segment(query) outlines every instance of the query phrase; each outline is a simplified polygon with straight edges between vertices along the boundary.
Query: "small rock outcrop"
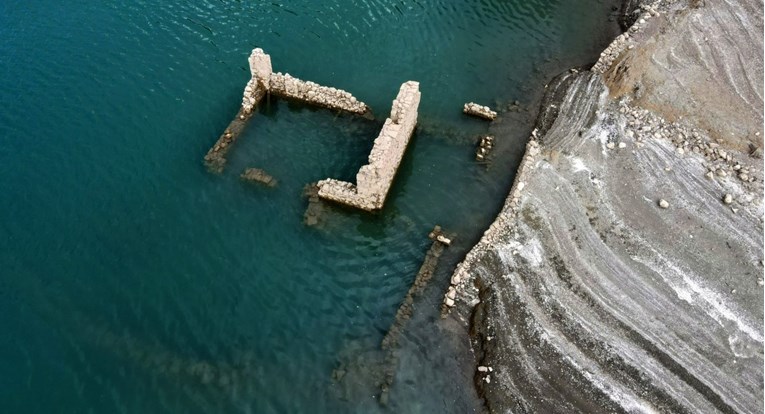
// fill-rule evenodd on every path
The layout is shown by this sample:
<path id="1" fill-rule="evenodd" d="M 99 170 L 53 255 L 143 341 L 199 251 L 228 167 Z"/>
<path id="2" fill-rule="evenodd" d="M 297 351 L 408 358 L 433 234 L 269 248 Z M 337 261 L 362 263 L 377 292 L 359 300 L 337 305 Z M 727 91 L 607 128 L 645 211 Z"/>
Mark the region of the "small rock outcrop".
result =
<path id="1" fill-rule="evenodd" d="M 402 84 L 397 97 L 393 102 L 391 113 L 375 142 L 368 159 L 369 163 L 361 167 L 357 175 L 356 184 L 330 179 L 323 180 L 318 183 L 319 197 L 369 211 L 378 210 L 382 208 L 397 171 L 417 122 L 418 110 L 421 95 L 418 82 L 410 81 Z"/>

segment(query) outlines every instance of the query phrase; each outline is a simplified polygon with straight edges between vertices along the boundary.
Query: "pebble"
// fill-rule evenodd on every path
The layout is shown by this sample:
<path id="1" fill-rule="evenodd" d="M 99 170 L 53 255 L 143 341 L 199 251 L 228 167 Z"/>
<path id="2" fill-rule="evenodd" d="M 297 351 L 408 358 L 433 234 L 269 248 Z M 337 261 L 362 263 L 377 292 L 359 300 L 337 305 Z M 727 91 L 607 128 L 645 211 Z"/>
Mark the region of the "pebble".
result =
<path id="1" fill-rule="evenodd" d="M 609 149 L 613 149 L 615 148 L 615 144 L 612 142 L 608 142 L 606 145 L 607 148 Z"/>
<path id="2" fill-rule="evenodd" d="M 658 204 L 662 209 L 666 209 L 669 207 L 669 203 L 665 200 L 664 199 L 660 199 L 658 202 Z"/>
<path id="3" fill-rule="evenodd" d="M 743 181 L 749 181 L 749 177 L 748 174 L 744 173 L 740 173 L 742 174 L 739 174 L 739 178 Z"/>
<path id="4" fill-rule="evenodd" d="M 488 372 L 488 367 L 484 366 L 478 366 L 477 370 L 480 372 Z"/>
<path id="5" fill-rule="evenodd" d="M 733 202 L 733 198 L 731 194 L 725 194 L 723 198 L 723 201 L 724 203 L 729 205 L 730 204 Z"/>
<path id="6" fill-rule="evenodd" d="M 626 148 L 627 144 L 623 142 L 620 142 L 618 145 L 619 148 L 621 149 Z"/>

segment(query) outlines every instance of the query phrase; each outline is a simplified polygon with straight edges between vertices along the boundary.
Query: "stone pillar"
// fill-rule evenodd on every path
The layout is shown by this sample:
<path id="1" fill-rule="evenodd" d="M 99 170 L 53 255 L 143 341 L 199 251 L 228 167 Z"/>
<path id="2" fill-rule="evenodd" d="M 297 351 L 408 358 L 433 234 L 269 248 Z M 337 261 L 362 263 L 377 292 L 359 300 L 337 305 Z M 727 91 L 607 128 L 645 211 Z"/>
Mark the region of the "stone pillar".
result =
<path id="1" fill-rule="evenodd" d="M 257 48 L 252 50 L 252 52 L 248 60 L 252 77 L 261 86 L 267 91 L 270 87 L 269 82 L 272 72 L 272 66 L 270 56 L 264 53 L 263 49 Z"/>

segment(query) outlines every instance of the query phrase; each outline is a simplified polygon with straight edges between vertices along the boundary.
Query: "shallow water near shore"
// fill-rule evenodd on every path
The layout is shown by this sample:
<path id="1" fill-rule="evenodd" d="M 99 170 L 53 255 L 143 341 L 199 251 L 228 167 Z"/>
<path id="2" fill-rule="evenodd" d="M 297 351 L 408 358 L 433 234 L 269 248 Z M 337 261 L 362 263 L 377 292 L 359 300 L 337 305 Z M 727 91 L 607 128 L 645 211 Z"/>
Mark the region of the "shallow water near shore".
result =
<path id="1" fill-rule="evenodd" d="M 0 411 L 25 413 L 78 412 L 469 412 L 478 408 L 464 336 L 454 322 L 438 319 L 440 300 L 452 269 L 491 222 L 504 201 L 526 141 L 544 83 L 560 70 L 593 61 L 616 32 L 611 1 L 409 1 L 183 2 L 173 3 L 88 1 L 75 5 L 45 0 L 33 3 L 12 1 L 0 3 L 0 103 L 0 270 Z M 402 81 L 419 80 L 422 94 L 419 125 L 383 211 L 372 215 L 330 205 L 316 228 L 302 223 L 307 200 L 301 196 L 305 185 L 327 177 L 352 180 L 365 159 Z M 202 158 L 237 111 L 248 78 L 247 57 L 254 46 L 271 54 L 274 70 L 348 91 L 371 106 L 377 119 L 367 120 L 272 99 L 262 106 L 234 147 L 223 175 L 211 175 L 202 166 Z M 437 223 L 456 236 L 402 336 L 388 406 L 378 404 L 385 356 L 379 346 L 429 247 L 428 232 Z M 493 127 L 460 114 L 464 102 L 474 101 L 503 110 L 516 99 L 522 111 L 507 113 Z M 491 165 L 475 163 L 475 136 L 491 131 L 499 136 Z M 241 182 L 238 175 L 247 167 L 262 168 L 279 181 L 274 189 Z"/>

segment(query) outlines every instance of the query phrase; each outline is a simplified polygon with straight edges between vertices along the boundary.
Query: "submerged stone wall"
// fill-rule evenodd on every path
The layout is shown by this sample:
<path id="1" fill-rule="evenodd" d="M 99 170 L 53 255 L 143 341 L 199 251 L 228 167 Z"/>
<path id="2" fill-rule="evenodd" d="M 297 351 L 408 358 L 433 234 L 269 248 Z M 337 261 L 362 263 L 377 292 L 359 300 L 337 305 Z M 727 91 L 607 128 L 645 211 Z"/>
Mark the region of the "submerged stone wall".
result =
<path id="1" fill-rule="evenodd" d="M 418 110 L 421 95 L 418 82 L 410 81 L 402 84 L 397 97 L 393 102 L 390 118 L 386 119 L 385 123 L 378 137 L 376 138 L 368 159 L 369 163 L 361 167 L 356 178 L 356 184 L 330 179 L 323 180 L 318 183 L 319 191 L 319 197 L 369 211 L 381 209 L 383 205 L 417 122 Z"/>

